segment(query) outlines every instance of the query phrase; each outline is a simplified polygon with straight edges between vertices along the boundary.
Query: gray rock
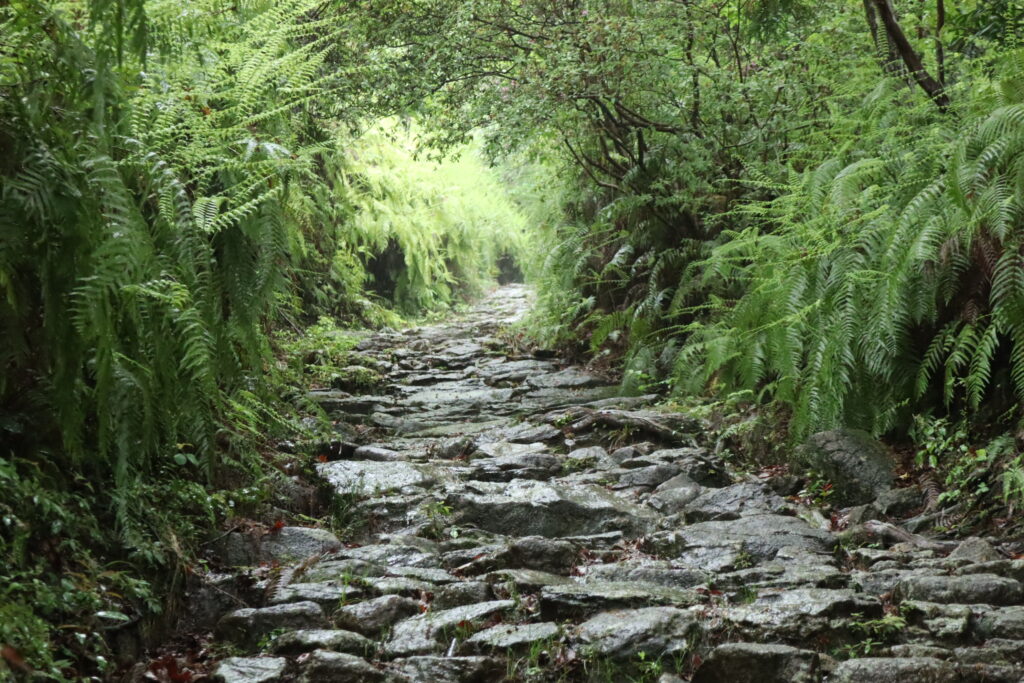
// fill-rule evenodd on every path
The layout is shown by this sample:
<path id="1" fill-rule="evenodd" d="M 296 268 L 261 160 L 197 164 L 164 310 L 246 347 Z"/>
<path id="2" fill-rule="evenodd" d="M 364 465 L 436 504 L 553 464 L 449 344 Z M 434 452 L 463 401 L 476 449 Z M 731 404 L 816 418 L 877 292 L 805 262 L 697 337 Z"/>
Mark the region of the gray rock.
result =
<path id="1" fill-rule="evenodd" d="M 567 577 L 536 570 L 526 569 L 506 569 L 488 573 L 482 577 L 484 581 L 492 585 L 495 591 L 502 589 L 510 591 L 507 587 L 511 585 L 517 593 L 534 592 L 546 586 L 553 585 L 562 585 L 574 583 L 573 579 Z"/>
<path id="2" fill-rule="evenodd" d="M 341 543 L 335 535 L 326 529 L 320 528 L 306 528 L 302 526 L 286 526 L 282 529 L 268 534 L 261 539 L 260 550 L 260 559 L 264 561 L 276 561 L 280 562 L 299 561 L 306 559 L 311 556 L 335 551 L 341 548 Z"/>
<path id="3" fill-rule="evenodd" d="M 872 505 L 883 514 L 896 517 L 907 515 L 924 504 L 924 497 L 922 491 L 916 486 L 901 488 L 894 488 L 880 493 Z"/>
<path id="4" fill-rule="evenodd" d="M 317 464 L 318 474 L 324 478 L 341 494 L 351 494 L 370 496 L 395 489 L 429 486 L 435 482 L 437 473 L 428 466 L 399 461 L 391 462 L 356 461 L 339 461 Z"/>
<path id="5" fill-rule="evenodd" d="M 692 683 L 815 683 L 820 680 L 818 653 L 778 644 L 744 643 L 728 643 L 716 647 L 695 673 Z"/>
<path id="6" fill-rule="evenodd" d="M 1024 582 L 1024 560 L 1009 560 L 1003 559 L 1001 560 L 968 565 L 960 568 L 954 572 L 959 575 L 967 575 L 991 573 L 1015 579 Z"/>
<path id="7" fill-rule="evenodd" d="M 654 533 L 646 539 L 646 545 L 658 555 L 676 556 L 681 564 L 711 571 L 718 571 L 734 568 L 737 561 L 742 560 L 748 563 L 774 559 L 781 548 L 789 546 L 813 552 L 829 551 L 837 543 L 834 535 L 821 529 L 815 528 L 800 518 L 777 515 L 748 515 L 735 520 L 701 522 L 684 527 L 678 531 Z"/>
<path id="8" fill-rule="evenodd" d="M 944 603 L 1007 605 L 1020 603 L 1024 597 L 1024 587 L 1016 580 L 991 574 L 975 574 L 966 576 L 909 576 L 901 580 L 896 587 L 896 593 L 900 599 Z"/>
<path id="9" fill-rule="evenodd" d="M 514 607 L 515 603 L 510 600 L 498 600 L 434 612 L 430 612 L 401 622 L 394 627 L 391 637 L 385 647 L 385 652 L 393 657 L 399 657 L 430 653 L 443 649 L 442 639 L 454 636 L 454 630 L 465 622 L 470 623 L 491 615 Z"/>
<path id="10" fill-rule="evenodd" d="M 301 676 L 299 680 L 303 683 L 337 683 L 341 681 L 355 683 L 392 683 L 403 679 L 397 676 L 380 670 L 362 658 L 350 654 L 318 650 L 310 654 L 301 665 Z"/>
<path id="11" fill-rule="evenodd" d="M 980 538 L 973 537 L 964 540 L 959 545 L 948 557 L 957 560 L 966 560 L 972 563 L 980 563 L 1000 561 L 1004 559 L 1002 555 L 986 541 Z"/>
<path id="12" fill-rule="evenodd" d="M 1024 607 L 1019 606 L 994 609 L 986 611 L 978 620 L 975 629 L 979 636 L 984 639 L 997 638 L 1019 640 L 1024 640 Z"/>
<path id="13" fill-rule="evenodd" d="M 282 680 L 288 663 L 286 659 L 273 657 L 231 657 L 221 661 L 217 666 L 213 675 L 213 680 L 222 683 L 276 683 Z"/>
<path id="14" fill-rule="evenodd" d="M 681 473 L 700 485 L 708 487 L 720 487 L 729 485 L 732 481 L 721 460 L 708 454 L 702 448 L 680 448 L 676 449 L 659 450 L 652 452 L 651 456 L 678 466 Z"/>
<path id="15" fill-rule="evenodd" d="M 812 435 L 798 451 L 797 456 L 807 467 L 821 473 L 834 487 L 834 499 L 839 505 L 848 506 L 869 503 L 894 486 L 895 461 L 888 449 L 866 432 L 852 429 L 837 429 Z"/>
<path id="16" fill-rule="evenodd" d="M 712 573 L 685 567 L 674 567 L 670 561 L 638 559 L 612 563 L 584 566 L 586 581 L 637 582 L 679 588 L 689 588 L 709 583 L 713 577 Z"/>
<path id="17" fill-rule="evenodd" d="M 577 463 L 584 463 L 589 466 L 601 469 L 606 469 L 617 466 L 620 461 L 612 459 L 607 450 L 601 446 L 588 446 L 573 449 L 566 455 L 565 460 Z M 571 447 L 571 441 L 567 440 L 566 445 Z"/>
<path id="18" fill-rule="evenodd" d="M 362 596 L 365 592 L 360 587 L 349 584 L 317 583 L 296 583 L 278 588 L 270 601 L 270 605 L 275 605 L 308 601 L 317 603 L 328 613 L 332 612 L 344 603 L 351 601 Z"/>
<path id="19" fill-rule="evenodd" d="M 491 481 L 506 482 L 515 479 L 530 479 L 541 480 L 548 479 L 557 474 L 561 468 L 561 461 L 554 456 L 546 453 L 529 452 L 529 453 L 488 458 L 474 462 L 472 478 L 481 481 Z"/>
<path id="20" fill-rule="evenodd" d="M 742 516 L 754 514 L 776 514 L 791 509 L 789 505 L 780 497 L 761 484 L 741 483 L 725 487 L 706 490 L 682 508 L 687 520 L 697 521 L 737 519 Z"/>
<path id="21" fill-rule="evenodd" d="M 271 646 L 274 653 L 286 655 L 296 655 L 320 649 L 363 656 L 368 656 L 372 655 L 376 647 L 375 643 L 362 635 L 350 631 L 330 629 L 313 629 L 311 630 L 297 630 L 284 633 L 275 638 Z"/>
<path id="22" fill-rule="evenodd" d="M 352 558 L 332 561 L 326 561 L 315 564 L 306 571 L 303 578 L 309 582 L 326 582 L 330 581 L 358 583 L 359 579 L 366 577 L 377 577 L 384 576 L 387 570 L 384 565 Z"/>
<path id="23" fill-rule="evenodd" d="M 248 608 L 236 610 L 222 617 L 217 626 L 217 634 L 219 638 L 244 646 L 253 647 L 265 636 L 278 629 L 314 629 L 327 628 L 328 624 L 319 605 L 313 602 L 299 602 L 263 608 Z"/>
<path id="24" fill-rule="evenodd" d="M 570 583 L 543 587 L 539 598 L 542 618 L 553 620 L 584 617 L 604 610 L 637 608 L 651 605 L 688 606 L 701 602 L 702 598 L 696 591 L 635 582 L 592 581 L 585 583 Z"/>
<path id="25" fill-rule="evenodd" d="M 388 574 L 394 576 L 413 578 L 436 584 L 447 584 L 457 581 L 455 577 L 445 570 L 433 567 L 414 567 L 398 566 L 388 568 Z"/>
<path id="26" fill-rule="evenodd" d="M 343 628 L 351 630 L 367 636 L 374 637 L 385 629 L 402 620 L 419 613 L 419 603 L 415 600 L 395 595 L 385 595 L 380 597 L 340 608 L 334 615 L 335 622 Z"/>
<path id="27" fill-rule="evenodd" d="M 907 643 L 905 644 L 898 644 L 888 648 L 888 655 L 894 657 L 899 657 L 903 658 L 912 657 L 923 657 L 943 659 L 948 659 L 953 655 L 952 651 L 946 648 L 918 643 Z"/>
<path id="28" fill-rule="evenodd" d="M 621 661 L 633 659 L 640 651 L 652 659 L 688 651 L 700 638 L 700 628 L 695 616 L 683 610 L 671 607 L 649 607 L 629 610 L 619 610 L 598 614 L 579 626 L 573 638 L 579 645 L 582 652 Z"/>
<path id="29" fill-rule="evenodd" d="M 714 576 L 713 583 L 718 588 L 726 590 L 739 590 L 747 588 L 846 588 L 849 584 L 849 576 L 833 564 L 827 558 L 819 560 L 820 556 L 808 553 L 807 556 L 794 560 L 781 558 L 749 568 Z"/>
<path id="30" fill-rule="evenodd" d="M 445 501 L 455 510 L 459 524 L 476 526 L 484 530 L 516 536 L 538 535 L 548 537 L 569 536 L 619 530 L 635 535 L 639 535 L 652 528 L 655 520 L 648 510 L 621 500 L 600 487 L 587 485 L 569 486 L 533 481 L 518 480 L 508 484 L 474 483 L 472 489 L 449 495 Z"/>
<path id="31" fill-rule="evenodd" d="M 613 488 L 628 488 L 632 487 L 653 488 L 658 486 L 678 475 L 680 471 L 677 466 L 668 464 L 656 464 L 648 466 L 629 470 L 619 476 L 617 481 Z"/>
<path id="32" fill-rule="evenodd" d="M 960 679 L 954 667 L 949 663 L 939 659 L 922 657 L 904 658 L 886 658 L 866 657 L 840 662 L 828 683 L 864 683 L 869 681 L 873 683 L 957 683 Z"/>
<path id="33" fill-rule="evenodd" d="M 379 446 L 369 445 L 365 445 L 356 448 L 353 455 L 353 459 L 380 462 L 389 462 L 405 460 L 406 456 L 399 452 L 394 450 Z"/>
<path id="34" fill-rule="evenodd" d="M 472 604 L 491 601 L 494 597 L 490 584 L 480 581 L 464 581 L 443 586 L 436 591 L 431 605 L 433 609 L 442 610 Z"/>
<path id="35" fill-rule="evenodd" d="M 430 549 L 425 549 L 416 545 L 395 543 L 393 544 L 378 544 L 346 549 L 338 554 L 349 558 L 360 560 L 367 563 L 389 567 L 407 567 L 440 568 L 440 558 L 438 554 Z"/>
<path id="36" fill-rule="evenodd" d="M 311 556 L 326 552 L 331 552 L 341 548 L 341 544 L 335 535 L 327 530 L 301 527 L 284 527 L 276 531 L 260 536 L 238 532 L 229 534 L 215 543 L 215 551 L 221 556 L 223 563 L 232 566 L 248 566 L 264 562 L 277 562 L 284 563 L 301 561 Z"/>
<path id="37" fill-rule="evenodd" d="M 545 424 L 538 424 L 525 423 L 512 429 L 507 433 L 506 438 L 509 442 L 516 443 L 549 442 L 562 438 L 562 432 L 553 426 Z"/>
<path id="38" fill-rule="evenodd" d="M 489 459 L 512 459 L 533 454 L 543 453 L 547 448 L 545 444 L 541 442 L 519 443 L 502 440 L 494 442 L 486 442 L 478 444 L 474 453 L 474 460 L 485 462 Z"/>
<path id="39" fill-rule="evenodd" d="M 418 681 L 436 683 L 491 683 L 502 679 L 506 672 L 506 664 L 502 661 L 488 656 L 468 656 L 452 657 L 430 656 L 414 656 L 393 661 L 394 668 L 412 681 Z"/>
<path id="40" fill-rule="evenodd" d="M 527 384 L 534 388 L 579 388 L 600 386 L 610 384 L 600 377 L 585 372 L 576 368 L 568 368 L 557 373 L 543 374 L 531 377 L 527 380 Z"/>
<path id="41" fill-rule="evenodd" d="M 546 538 L 541 536 L 526 536 L 515 540 L 507 546 L 500 548 L 478 562 L 488 572 L 496 569 L 513 568 L 531 569 L 549 572 L 566 572 L 577 562 L 579 555 L 579 546 L 566 540 Z"/>
<path id="42" fill-rule="evenodd" d="M 750 639 L 783 640 L 801 642 L 827 633 L 832 629 L 834 620 L 841 620 L 854 614 L 869 618 L 881 616 L 881 604 L 878 600 L 844 589 L 797 588 L 788 590 L 779 589 L 759 591 L 755 600 L 749 604 L 730 606 L 722 609 L 721 614 L 726 630 Z"/>
<path id="43" fill-rule="evenodd" d="M 970 664 L 977 663 L 1008 663 L 1016 665 L 1024 664 L 1024 640 L 1017 640 L 998 638 L 988 638 L 981 647 L 964 647 L 956 648 L 953 654 L 958 662 Z M 1013 683 L 1019 683 L 1019 679 L 1015 679 Z"/>
<path id="44" fill-rule="evenodd" d="M 372 590 L 385 596 L 391 595 L 409 597 L 419 597 L 423 591 L 433 591 L 437 587 L 429 582 L 407 577 L 386 577 L 382 578 L 366 579 Z"/>
<path id="45" fill-rule="evenodd" d="M 546 622 L 540 623 L 516 624 L 501 624 L 479 632 L 470 637 L 467 641 L 470 647 L 480 651 L 496 651 L 501 652 L 522 650 L 537 642 L 553 640 L 561 634 L 561 628 L 557 624 Z"/>
<path id="46" fill-rule="evenodd" d="M 943 604 L 906 600 L 901 605 L 901 612 L 906 615 L 909 622 L 920 627 L 934 638 L 945 640 L 958 640 L 967 636 L 972 618 L 972 610 L 970 606 L 959 604 Z"/>
<path id="47" fill-rule="evenodd" d="M 960 683 L 1020 683 L 1024 676 L 1024 667 L 1016 665 L 995 664 L 976 662 L 972 663 L 956 662 L 956 669 Z"/>
<path id="48" fill-rule="evenodd" d="M 706 489 L 693 481 L 686 475 L 679 475 L 659 486 L 647 501 L 648 505 L 666 515 L 674 514 L 682 511 Z"/>

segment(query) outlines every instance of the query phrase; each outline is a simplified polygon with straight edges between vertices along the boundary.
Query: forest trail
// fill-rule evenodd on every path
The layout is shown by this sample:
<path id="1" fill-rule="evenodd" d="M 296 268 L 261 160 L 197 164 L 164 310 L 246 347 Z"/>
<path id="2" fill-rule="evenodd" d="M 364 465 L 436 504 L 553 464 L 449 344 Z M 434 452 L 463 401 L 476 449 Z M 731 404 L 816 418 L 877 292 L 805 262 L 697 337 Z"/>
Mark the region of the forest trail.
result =
<path id="1" fill-rule="evenodd" d="M 332 532 L 288 526 L 259 540 L 237 533 L 223 539 L 220 553 L 225 564 L 265 566 L 223 575 L 217 587 L 193 598 L 222 607 L 216 634 L 226 653 L 213 675 L 229 683 L 268 681 L 451 681 L 550 680 L 752 682 L 853 681 L 1021 681 L 1024 666 L 1024 560 L 1010 559 L 982 538 L 956 543 L 930 541 L 881 522 L 860 527 L 877 533 L 867 541 L 842 531 L 792 491 L 792 478 L 739 475 L 717 458 L 699 419 L 654 407 L 654 397 L 621 398 L 609 380 L 552 358 L 515 351 L 502 329 L 527 309 L 529 293 L 519 285 L 501 288 L 469 311 L 445 322 L 367 337 L 359 351 L 376 358 L 387 380 L 372 396 L 325 390 L 314 396 L 348 435 L 316 469 L 342 496 Z M 232 590 L 248 607 L 223 599 Z"/>

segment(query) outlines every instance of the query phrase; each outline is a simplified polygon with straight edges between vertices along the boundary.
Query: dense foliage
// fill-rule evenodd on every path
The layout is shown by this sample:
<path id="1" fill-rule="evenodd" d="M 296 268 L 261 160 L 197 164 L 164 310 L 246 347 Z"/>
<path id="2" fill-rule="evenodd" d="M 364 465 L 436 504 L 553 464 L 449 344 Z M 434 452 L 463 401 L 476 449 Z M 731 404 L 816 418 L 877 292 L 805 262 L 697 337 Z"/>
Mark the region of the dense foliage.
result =
<path id="1" fill-rule="evenodd" d="M 138 569 L 182 565 L 193 555 L 200 529 L 230 509 L 255 504 L 263 493 L 232 485 L 269 472 L 259 455 L 277 432 L 296 429 L 274 391 L 276 330 L 329 318 L 373 326 L 450 305 L 486 286 L 502 256 L 514 255 L 539 288 L 533 331 L 542 340 L 625 362 L 624 388 L 773 405 L 794 438 L 839 424 L 914 436 L 966 448 L 968 428 L 1015 429 L 1024 392 L 1024 34 L 1024 7 L 1014 0 L 866 0 L 731 2 L 712 0 L 445 0 L 317 1 L 14 0 L 0 6 L 0 478 L 0 556 L 13 558 L 0 575 L 0 636 L 50 676 L 102 675 L 107 665 L 97 633 L 160 607 Z M 1006 476 L 1007 490 L 1024 491 L 1019 463 Z M 46 624 L 76 624 L 57 637 Z"/>
<path id="2" fill-rule="evenodd" d="M 911 413 L 943 408 L 1006 410 L 1024 398 L 1024 340 L 1020 330 L 1022 147 L 1019 4 L 984 2 L 905 4 L 879 1 L 819 3 L 617 2 L 560 3 L 420 3 L 403 15 L 411 53 L 442 70 L 452 84 L 429 102 L 450 132 L 492 123 L 491 149 L 540 144 L 578 174 L 570 224 L 558 233 L 541 285 L 541 327 L 549 338 L 627 354 L 627 389 L 663 381 L 683 392 L 737 392 L 790 407 L 793 436 L 843 424 L 880 432 L 909 426 Z M 415 28 L 442 25 L 429 35 Z"/>
<path id="3" fill-rule="evenodd" d="M 369 99 L 356 97 L 383 62 L 366 65 L 351 22 L 320 2 L 129 2 L 53 3 L 28 1 L 0 6 L 0 327 L 0 433 L 3 492 L 0 496 L 0 604 L 0 644 L 11 643 L 38 669 L 51 675 L 85 656 L 98 673 L 105 666 L 95 634 L 161 606 L 144 583 L 108 562 L 128 559 L 137 568 L 167 566 L 166 577 L 192 556 L 199 529 L 252 496 L 248 493 L 207 493 L 203 488 L 250 477 L 263 466 L 254 456 L 283 424 L 266 373 L 274 368 L 270 331 L 277 322 L 314 320 L 323 313 L 368 323 L 395 320 L 387 305 L 411 314 L 443 306 L 479 289 L 502 253 L 518 249 L 523 218 L 494 188 L 495 177 L 470 147 L 457 159 L 412 160 L 413 131 L 396 123 L 367 131 Z M 53 643 L 41 618 L 74 626 Z"/>

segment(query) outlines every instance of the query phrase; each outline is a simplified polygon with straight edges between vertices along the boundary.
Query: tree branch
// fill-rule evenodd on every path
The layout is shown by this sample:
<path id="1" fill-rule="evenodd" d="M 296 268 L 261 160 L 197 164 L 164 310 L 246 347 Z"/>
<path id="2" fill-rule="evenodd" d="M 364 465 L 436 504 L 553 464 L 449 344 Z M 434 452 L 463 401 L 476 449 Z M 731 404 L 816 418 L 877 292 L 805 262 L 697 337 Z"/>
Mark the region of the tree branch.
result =
<path id="1" fill-rule="evenodd" d="M 941 111 L 946 111 L 950 103 L 941 83 L 931 76 L 925 69 L 920 57 L 909 42 L 898 21 L 889 0 L 873 0 L 888 36 L 894 45 L 898 53 L 914 79 Z"/>

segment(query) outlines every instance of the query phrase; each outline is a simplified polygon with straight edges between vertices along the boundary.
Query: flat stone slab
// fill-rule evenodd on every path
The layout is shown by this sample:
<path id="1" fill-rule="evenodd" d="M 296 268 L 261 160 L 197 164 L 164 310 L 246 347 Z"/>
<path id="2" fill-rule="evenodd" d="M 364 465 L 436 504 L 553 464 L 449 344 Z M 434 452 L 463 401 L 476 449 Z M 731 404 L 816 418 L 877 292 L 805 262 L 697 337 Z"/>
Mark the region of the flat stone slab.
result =
<path id="1" fill-rule="evenodd" d="M 755 514 L 728 521 L 707 521 L 686 526 L 678 531 L 654 534 L 648 543 L 660 555 L 674 555 L 686 564 L 712 571 L 719 571 L 734 563 L 739 553 L 745 554 L 747 561 L 773 560 L 781 549 L 788 546 L 814 552 L 830 551 L 837 541 L 834 534 L 812 526 L 797 517 L 769 514 Z"/>
<path id="2" fill-rule="evenodd" d="M 416 600 L 396 595 L 385 595 L 380 597 L 343 607 L 334 615 L 335 623 L 343 627 L 367 636 L 375 637 L 385 629 L 402 620 L 413 616 L 419 613 L 419 605 Z"/>
<path id="3" fill-rule="evenodd" d="M 881 616 L 881 604 L 878 600 L 848 589 L 837 589 L 797 588 L 790 590 L 776 590 L 761 592 L 752 603 L 727 607 L 720 611 L 726 633 L 732 633 L 731 628 L 748 638 L 763 638 L 775 640 L 800 641 L 814 637 L 831 629 L 834 621 L 846 631 L 843 620 L 859 613 L 861 619 Z"/>
<path id="4" fill-rule="evenodd" d="M 523 624 L 501 624 L 479 632 L 470 637 L 467 642 L 470 646 L 480 650 L 489 651 L 507 651 L 525 648 L 537 642 L 557 638 L 561 633 L 561 628 L 558 624 L 546 622 Z"/>
<path id="5" fill-rule="evenodd" d="M 693 683 L 817 683 L 821 678 L 819 671 L 819 657 L 816 652 L 779 644 L 747 643 L 728 643 L 716 647 L 698 669 L 692 679 Z"/>
<path id="6" fill-rule="evenodd" d="M 354 585 L 327 583 L 296 583 L 281 587 L 275 591 L 270 603 L 272 605 L 310 601 L 319 604 L 325 611 L 330 612 L 343 604 L 361 597 L 364 593 L 363 589 Z"/>
<path id="7" fill-rule="evenodd" d="M 275 638 L 271 646 L 274 654 L 296 655 L 320 649 L 362 656 L 372 656 L 377 644 L 362 635 L 350 631 L 331 629 L 303 629 L 284 633 Z"/>
<path id="8" fill-rule="evenodd" d="M 401 461 L 380 462 L 368 461 L 336 461 L 317 464 L 318 473 L 328 481 L 339 494 L 354 494 L 364 496 L 371 496 L 388 491 L 412 486 L 423 487 L 433 484 L 436 480 L 436 473 L 428 466 Z"/>
<path id="9" fill-rule="evenodd" d="M 599 580 L 603 581 L 636 582 L 679 588 L 689 588 L 709 583 L 714 576 L 712 573 L 685 567 L 674 567 L 670 561 L 641 559 L 620 562 L 585 566 L 580 570 L 585 570 L 585 581 Z"/>
<path id="10" fill-rule="evenodd" d="M 361 683 L 397 683 L 405 679 L 379 669 L 360 657 L 350 654 L 317 649 L 301 663 L 301 675 L 299 679 L 300 683 L 337 683 L 343 681 L 349 681 Z"/>
<path id="11" fill-rule="evenodd" d="M 483 656 L 467 656 L 447 657 L 426 655 L 428 656 L 416 656 L 395 660 L 391 666 L 402 675 L 407 676 L 409 681 L 429 683 L 465 683 L 503 680 L 508 668 L 504 662 L 495 658 Z"/>
<path id="12" fill-rule="evenodd" d="M 559 537 L 598 533 L 615 530 L 635 535 L 639 535 L 652 528 L 656 518 L 649 509 L 624 501 L 600 487 L 591 485 L 563 485 L 530 480 L 516 480 L 507 484 L 492 482 L 473 482 L 463 491 L 450 494 L 445 500 L 456 512 L 456 521 L 493 532 L 516 536 L 535 535 L 549 537 Z"/>
<path id="13" fill-rule="evenodd" d="M 633 582 L 594 581 L 585 583 L 573 583 L 546 586 L 542 589 L 540 598 L 541 614 L 545 619 L 559 619 L 584 617 L 604 610 L 636 608 L 651 605 L 690 606 L 702 602 L 704 597 L 692 590 Z"/>
<path id="14" fill-rule="evenodd" d="M 390 639 L 383 650 L 392 657 L 398 657 L 432 653 L 443 648 L 442 639 L 455 633 L 448 634 L 461 625 L 466 624 L 514 607 L 515 603 L 510 600 L 497 600 L 428 613 L 401 622 L 395 625 Z"/>
<path id="15" fill-rule="evenodd" d="M 1024 601 L 1024 586 L 1016 580 L 991 574 L 973 574 L 964 576 L 910 576 L 900 581 L 896 587 L 897 594 L 904 599 L 941 603 L 1008 605 L 1018 604 Z"/>
<path id="16" fill-rule="evenodd" d="M 535 375 L 527 379 L 527 384 L 534 388 L 580 388 L 602 386 L 610 383 L 602 378 L 575 368 L 569 368 L 555 373 Z"/>
<path id="17" fill-rule="evenodd" d="M 213 675 L 213 680 L 222 683 L 274 683 L 283 680 L 283 676 L 288 663 L 287 659 L 276 657 L 229 657 L 218 664 Z"/>
<path id="18" fill-rule="evenodd" d="M 841 662 L 829 679 L 830 683 L 921 683 L 956 683 L 962 680 L 953 665 L 940 659 L 924 657 L 894 658 L 879 658 L 865 657 Z"/>
<path id="19" fill-rule="evenodd" d="M 573 637 L 583 651 L 599 656 L 621 661 L 632 660 L 641 652 L 652 659 L 688 651 L 700 638 L 701 629 L 695 616 L 683 610 L 671 607 L 648 607 L 637 609 L 605 612 L 592 617 L 577 628 Z"/>
<path id="20" fill-rule="evenodd" d="M 997 638 L 1020 640 L 1024 640 L 1024 606 L 1016 606 L 1014 607 L 1006 607 L 987 611 L 978 619 L 975 629 L 983 639 Z M 1024 649 L 1021 653 L 1024 659 Z"/>
<path id="21" fill-rule="evenodd" d="M 252 647 L 265 636 L 278 629 L 306 629 L 327 628 L 328 624 L 320 605 L 314 602 L 298 602 L 263 608 L 246 608 L 233 611 L 222 617 L 217 626 L 217 637 L 245 646 Z"/>

